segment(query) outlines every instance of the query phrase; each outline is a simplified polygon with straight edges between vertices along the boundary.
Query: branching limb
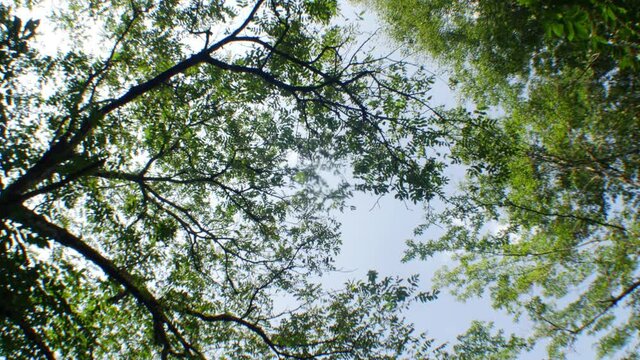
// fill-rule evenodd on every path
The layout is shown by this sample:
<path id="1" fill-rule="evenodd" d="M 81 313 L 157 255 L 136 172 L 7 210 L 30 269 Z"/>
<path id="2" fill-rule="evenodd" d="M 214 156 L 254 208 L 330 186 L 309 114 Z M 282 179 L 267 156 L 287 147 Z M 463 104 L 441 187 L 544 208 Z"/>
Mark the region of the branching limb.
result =
<path id="1" fill-rule="evenodd" d="M 0 314 L 6 316 L 22 330 L 26 338 L 36 345 L 37 349 L 44 355 L 47 360 L 56 360 L 53 352 L 47 345 L 45 340 L 21 314 L 1 303 L 0 304 Z"/>
<path id="2" fill-rule="evenodd" d="M 199 354 L 198 350 L 192 347 L 183 337 L 181 333 L 165 314 L 162 304 L 157 300 L 145 286 L 141 284 L 128 272 L 118 267 L 110 260 L 76 236 L 23 206 L 16 206 L 11 213 L 10 219 L 21 224 L 30 230 L 78 252 L 85 258 L 95 264 L 111 278 L 120 284 L 130 293 L 149 311 L 153 318 L 155 338 L 166 348 L 171 349 L 171 344 L 164 327 L 166 325 L 173 334 L 187 351 Z"/>

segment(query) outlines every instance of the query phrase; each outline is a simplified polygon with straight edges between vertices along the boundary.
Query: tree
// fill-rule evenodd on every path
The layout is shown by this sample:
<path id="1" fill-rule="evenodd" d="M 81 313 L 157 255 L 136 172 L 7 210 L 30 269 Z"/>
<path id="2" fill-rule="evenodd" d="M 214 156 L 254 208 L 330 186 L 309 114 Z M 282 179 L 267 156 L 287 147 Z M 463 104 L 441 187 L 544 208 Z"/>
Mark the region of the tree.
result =
<path id="1" fill-rule="evenodd" d="M 640 258 L 638 223 L 640 150 L 640 114 L 637 70 L 638 66 L 640 3 L 632 1 L 513 1 L 508 3 L 492 1 L 374 1 L 369 1 L 389 23 L 392 33 L 449 66 L 462 91 L 476 101 L 477 111 L 452 110 L 443 133 L 451 135 L 451 159 L 469 167 L 460 193 L 444 199 L 448 208 L 441 213 L 429 212 L 428 223 L 417 231 L 422 234 L 432 223 L 444 224 L 448 231 L 442 238 L 410 243 L 408 258 L 426 258 L 437 252 L 453 252 L 458 266 L 441 270 L 436 278 L 440 286 L 450 286 L 460 298 L 489 295 L 495 307 L 505 309 L 517 318 L 526 313 L 536 326 L 531 339 L 551 338 L 548 349 L 551 358 L 560 358 L 580 336 L 593 335 L 599 356 L 609 356 L 623 349 L 632 359 L 639 351 Z M 497 105 L 502 115 L 487 115 L 488 105 Z"/>
<path id="2" fill-rule="evenodd" d="M 431 300 L 434 294 L 417 292 L 417 279 L 378 278 L 373 271 L 367 280 L 348 283 L 343 291 L 328 292 L 312 281 L 313 276 L 329 271 L 340 244 L 339 227 L 331 213 L 342 208 L 352 188 L 345 184 L 330 188 L 323 182 L 322 175 L 348 163 L 352 167 L 356 189 L 416 201 L 433 197 L 445 181 L 440 172 L 442 165 L 427 148 L 442 137 L 428 126 L 438 118 L 425 115 L 422 97 L 432 80 L 423 76 L 407 77 L 406 64 L 355 52 L 352 31 L 330 24 L 338 5 L 332 0 L 280 0 L 228 3 L 220 1 L 72 1 L 52 10 L 51 25 L 38 35 L 39 20 L 23 20 L 14 14 L 18 6 L 35 7 L 35 0 L 0 6 L 0 128 L 2 132 L 0 194 L 0 355 L 10 358 L 90 358 L 95 357 L 160 358 L 394 358 L 400 355 L 424 357 L 430 342 L 401 317 L 410 302 Z M 38 50 L 35 40 L 50 41 L 55 37 L 68 40 L 66 50 L 47 55 Z"/>

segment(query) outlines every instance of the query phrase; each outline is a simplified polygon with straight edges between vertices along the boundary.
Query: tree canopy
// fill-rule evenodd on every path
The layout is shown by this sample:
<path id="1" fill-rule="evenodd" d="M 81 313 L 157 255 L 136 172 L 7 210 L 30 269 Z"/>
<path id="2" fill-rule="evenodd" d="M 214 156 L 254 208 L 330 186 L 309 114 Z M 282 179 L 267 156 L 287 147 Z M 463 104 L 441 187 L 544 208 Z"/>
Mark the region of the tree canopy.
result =
<path id="1" fill-rule="evenodd" d="M 347 283 L 343 291 L 327 292 L 312 280 L 330 269 L 340 244 L 339 225 L 332 217 L 353 189 L 418 201 L 434 197 L 445 182 L 440 163 L 429 147 L 442 141 L 441 134 L 429 125 L 439 119 L 429 113 L 423 100 L 432 80 L 401 62 L 365 54 L 350 28 L 335 26 L 336 0 L 183 1 L 112 1 L 72 0 L 54 7 L 43 30 L 38 19 L 18 17 L 39 2 L 18 0 L 12 5 L 0 5 L 0 113 L 0 355 L 9 358 L 205 358 L 238 359 L 261 358 L 370 358 L 425 357 L 431 343 L 401 316 L 410 302 L 431 300 L 434 294 L 417 291 L 417 279 L 380 278 L 372 271 L 367 279 Z M 322 175 L 347 164 L 352 169 L 354 184 L 326 185 Z M 41 51 L 38 42 L 64 41 L 62 49 L 54 54 Z"/>
<path id="2" fill-rule="evenodd" d="M 516 1 L 366 0 L 386 18 L 395 37 L 434 57 L 451 70 L 451 80 L 477 104 L 475 113 L 462 109 L 434 112 L 426 101 L 433 80 L 418 67 L 384 56 L 373 56 L 351 26 L 336 26 L 337 0 L 171 1 L 138 0 L 120 1 L 72 0 L 48 9 L 47 19 L 28 15 L 39 1 L 17 1 L 0 7 L 0 298 L 0 356 L 11 358 L 319 358 L 346 359 L 369 358 L 514 358 L 538 339 L 550 339 L 549 356 L 559 359 L 580 337 L 591 334 L 602 357 L 622 349 L 629 358 L 640 352 L 640 251 L 638 218 L 640 108 L 638 87 L 640 2 L 628 0 Z M 442 238 L 410 242 L 407 258 L 426 258 L 438 252 L 454 253 L 458 265 L 440 271 L 435 280 L 463 298 L 489 295 L 495 306 L 534 321 L 535 331 L 528 340 L 492 331 L 493 326 L 475 322 L 448 354 L 402 317 L 409 304 L 432 300 L 435 293 L 418 291 L 418 278 L 380 277 L 375 271 L 332 292 L 322 288 L 316 278 L 333 270 L 333 258 L 340 249 L 340 225 L 334 217 L 354 190 L 416 202 L 445 201 L 444 212 L 429 211 L 422 233 L 433 223 L 447 227 Z M 460 193 L 446 194 L 443 170 L 449 161 L 467 166 L 467 176 Z M 326 176 L 347 166 L 351 181 L 331 185 Z M 47 51 L 43 43 L 62 43 L 57 52 Z"/>
<path id="3" fill-rule="evenodd" d="M 640 39 L 637 21 L 639 11 L 637 2 L 632 0 L 606 1 L 592 0 L 550 1 L 544 0 L 482 1 L 405 0 L 401 1 L 361 0 L 378 10 L 388 23 L 390 32 L 397 38 L 428 54 L 452 70 L 452 82 L 457 83 L 478 102 L 494 104 L 508 96 L 514 101 L 526 87 L 529 79 L 563 72 L 565 68 L 589 68 L 596 77 L 612 76 L 619 68 L 625 75 L 637 71 L 640 66 L 637 45 Z"/>
<path id="4" fill-rule="evenodd" d="M 640 93 L 639 89 L 640 3 L 636 1 L 507 1 L 399 1 L 373 0 L 364 2 L 377 9 L 395 37 L 434 58 L 449 69 L 452 81 L 475 103 L 477 111 L 453 110 L 444 116 L 458 121 L 443 122 L 452 141 L 451 159 L 467 166 L 467 177 L 460 192 L 444 199 L 448 208 L 440 213 L 429 212 L 427 223 L 417 231 L 424 233 L 433 224 L 445 225 L 447 232 L 442 238 L 411 242 L 407 258 L 426 258 L 441 252 L 451 252 L 458 261 L 455 267 L 442 269 L 436 278 L 440 286 L 450 287 L 459 297 L 490 296 L 495 307 L 508 310 L 517 319 L 526 314 L 536 326 L 530 340 L 550 339 L 548 350 L 551 358 L 561 358 L 578 338 L 590 335 L 599 356 L 610 356 L 619 351 L 634 359 L 640 351 L 640 259 L 638 209 L 640 154 Z M 487 111 L 494 104 L 499 111 Z"/>

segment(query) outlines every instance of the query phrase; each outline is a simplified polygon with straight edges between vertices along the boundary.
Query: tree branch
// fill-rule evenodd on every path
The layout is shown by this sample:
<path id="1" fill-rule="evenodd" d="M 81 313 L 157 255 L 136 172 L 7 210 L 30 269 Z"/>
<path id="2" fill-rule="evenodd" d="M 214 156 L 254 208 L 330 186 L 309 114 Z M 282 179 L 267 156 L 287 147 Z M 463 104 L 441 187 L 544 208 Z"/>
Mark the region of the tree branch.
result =
<path id="1" fill-rule="evenodd" d="M 41 335 L 35 330 L 23 316 L 11 308 L 7 307 L 8 304 L 0 303 L 0 314 L 7 316 L 10 320 L 16 324 L 24 333 L 27 339 L 34 343 L 39 351 L 44 355 L 47 360 L 56 360 L 53 352 L 48 346 Z"/>
<path id="2" fill-rule="evenodd" d="M 0 193 L 0 217 L 5 217 L 4 212 L 11 206 L 5 206 L 20 199 L 20 194 L 32 187 L 53 173 L 59 164 L 73 157 L 75 147 L 91 133 L 100 120 L 113 111 L 124 106 L 150 91 L 159 87 L 175 76 L 203 63 L 210 59 L 210 54 L 232 41 L 241 32 L 245 29 L 255 16 L 264 0 L 258 0 L 249 15 L 241 25 L 228 36 L 210 47 L 182 61 L 152 78 L 131 88 L 122 96 L 113 100 L 100 108 L 88 112 L 78 130 L 73 136 L 63 136 L 54 143 L 50 147 L 36 163 L 32 166 L 19 178 Z"/>
<path id="3" fill-rule="evenodd" d="M 166 348 L 171 349 L 170 341 L 165 330 L 164 325 L 168 327 L 185 349 L 201 355 L 198 351 L 185 341 L 180 332 L 167 317 L 161 304 L 144 285 L 139 284 L 131 274 L 124 270 L 119 268 L 111 261 L 76 236 L 64 229 L 50 222 L 40 215 L 21 205 L 17 205 L 10 213 L 10 219 L 23 225 L 32 231 L 78 252 L 85 258 L 95 264 L 110 277 L 121 285 L 139 301 L 149 312 L 153 318 L 155 338 Z"/>

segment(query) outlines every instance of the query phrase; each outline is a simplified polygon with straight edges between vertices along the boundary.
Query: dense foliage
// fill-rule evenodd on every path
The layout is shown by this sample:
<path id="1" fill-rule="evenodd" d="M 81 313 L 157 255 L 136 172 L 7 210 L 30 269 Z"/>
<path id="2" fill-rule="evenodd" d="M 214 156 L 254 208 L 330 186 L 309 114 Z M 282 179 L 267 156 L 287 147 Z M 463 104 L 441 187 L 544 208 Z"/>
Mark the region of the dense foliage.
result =
<path id="1" fill-rule="evenodd" d="M 353 189 L 346 184 L 328 187 L 321 175 L 345 164 L 351 166 L 356 189 L 416 201 L 433 197 L 444 183 L 439 162 L 430 155 L 429 147 L 439 142 L 440 133 L 428 129 L 434 119 L 426 114 L 422 99 L 432 80 L 419 74 L 408 79 L 405 64 L 360 53 L 363 44 L 354 44 L 352 29 L 331 25 L 338 5 L 332 0 L 183 1 L 110 1 L 74 0 L 52 7 L 45 28 L 36 19 L 20 18 L 37 0 L 0 6 L 0 302 L 0 356 L 11 358 L 175 358 L 371 358 L 424 357 L 430 343 L 401 316 L 411 302 L 431 300 L 433 294 L 417 292 L 417 279 L 378 278 L 373 271 L 366 280 L 350 282 L 342 291 L 327 292 L 312 280 L 330 269 L 340 244 L 339 225 L 331 216 Z M 62 44 L 58 52 L 38 50 L 51 42 Z"/>
<path id="2" fill-rule="evenodd" d="M 383 0 L 362 0 L 380 11 L 383 18 L 389 22 L 392 34 L 399 39 L 430 55 L 453 70 L 452 81 L 460 84 L 467 93 L 474 95 L 474 101 L 493 104 L 509 95 L 517 97 L 532 77 L 542 77 L 563 72 L 566 67 L 593 70 L 596 77 L 610 76 L 619 71 L 629 74 L 640 69 L 639 49 L 640 33 L 638 22 L 639 5 L 634 0 L 605 1 L 593 0 L 551 1 L 541 0 L 519 0 L 506 2 L 495 0 L 470 1 L 418 0 L 387 1 Z"/>
<path id="3" fill-rule="evenodd" d="M 467 178 L 460 193 L 445 199 L 448 208 L 440 214 L 429 213 L 428 222 L 419 232 L 436 223 L 448 228 L 443 238 L 411 243 L 408 258 L 425 258 L 440 252 L 452 252 L 458 261 L 457 266 L 442 270 L 436 278 L 441 286 L 450 286 L 459 297 L 490 296 L 495 306 L 510 311 L 516 318 L 526 313 L 536 326 L 530 340 L 550 339 L 548 350 L 551 358 L 561 358 L 577 339 L 592 334 L 599 356 L 610 356 L 621 350 L 632 359 L 640 352 L 640 225 L 638 215 L 640 188 L 640 90 L 638 86 L 640 63 L 640 1 L 508 1 L 397 1 L 373 0 L 368 2 L 388 21 L 392 33 L 449 67 L 453 82 L 478 105 L 473 115 L 459 109 L 448 113 L 447 132 L 457 144 L 451 150 L 451 158 L 468 166 Z M 497 105 L 497 111 L 486 111 L 491 105 Z"/>

